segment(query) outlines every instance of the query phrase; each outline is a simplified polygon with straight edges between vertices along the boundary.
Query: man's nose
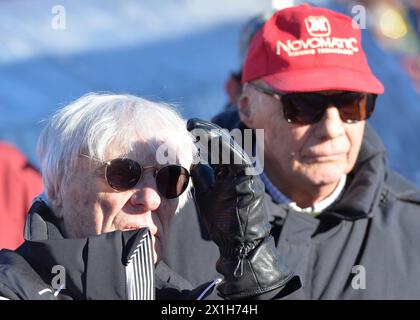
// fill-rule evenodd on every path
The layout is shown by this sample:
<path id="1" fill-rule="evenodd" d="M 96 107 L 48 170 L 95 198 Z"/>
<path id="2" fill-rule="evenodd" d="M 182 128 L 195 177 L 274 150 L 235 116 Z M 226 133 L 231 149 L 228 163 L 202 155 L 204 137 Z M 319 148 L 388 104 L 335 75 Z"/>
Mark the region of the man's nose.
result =
<path id="1" fill-rule="evenodd" d="M 142 211 L 154 211 L 160 206 L 161 202 L 161 197 L 157 190 L 156 182 L 152 174 L 146 176 L 136 185 L 135 190 L 130 200 L 132 204 L 137 207 Z"/>
<path id="2" fill-rule="evenodd" d="M 323 117 L 317 125 L 316 136 L 317 138 L 322 139 L 328 140 L 329 139 L 333 139 L 340 136 L 345 133 L 344 124 L 340 116 L 339 111 L 335 106 L 329 105 L 327 108 Z"/>

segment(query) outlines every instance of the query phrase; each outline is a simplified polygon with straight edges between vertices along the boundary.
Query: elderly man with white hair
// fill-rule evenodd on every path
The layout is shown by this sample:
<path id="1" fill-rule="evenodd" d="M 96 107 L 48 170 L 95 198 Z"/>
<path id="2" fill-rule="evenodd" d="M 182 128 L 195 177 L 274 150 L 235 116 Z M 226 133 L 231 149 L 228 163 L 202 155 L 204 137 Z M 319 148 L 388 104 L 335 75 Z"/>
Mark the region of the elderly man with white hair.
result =
<path id="1" fill-rule="evenodd" d="M 282 297 L 298 287 L 299 281 L 284 266 L 275 252 L 266 215 L 260 206 L 263 193 L 258 176 L 243 174 L 247 163 L 224 166 L 217 164 L 193 163 L 197 150 L 189 130 L 200 129 L 210 140 L 214 127 L 204 121 L 193 120 L 188 123 L 188 130 L 185 122 L 170 106 L 129 95 L 88 94 L 56 112 L 48 121 L 39 139 L 38 150 L 45 192 L 35 199 L 29 213 L 25 229 L 25 243 L 15 251 L 0 250 L 0 298 L 5 299 L 189 299 L 216 298 L 216 286 L 219 297 L 230 299 L 267 298 Z M 225 278 L 210 281 L 194 289 L 160 260 L 171 219 L 187 200 L 191 186 L 191 179 L 194 183 L 197 205 L 221 252 L 216 268 Z M 233 152 L 231 144 L 226 142 L 222 146 L 227 152 Z M 204 199 L 213 198 L 212 205 L 202 205 Z"/>

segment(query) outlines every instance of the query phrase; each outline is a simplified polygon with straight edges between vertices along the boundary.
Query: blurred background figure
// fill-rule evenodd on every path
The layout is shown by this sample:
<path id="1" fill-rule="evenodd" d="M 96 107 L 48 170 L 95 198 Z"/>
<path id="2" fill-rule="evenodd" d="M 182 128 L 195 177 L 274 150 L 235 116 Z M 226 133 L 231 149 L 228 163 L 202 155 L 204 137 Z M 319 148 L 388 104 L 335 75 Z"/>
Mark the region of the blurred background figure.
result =
<path id="1" fill-rule="evenodd" d="M 239 49 L 239 64 L 236 70 L 230 73 L 225 83 L 225 92 L 228 100 L 224 108 L 229 112 L 221 116 L 217 115 L 211 119 L 213 122 L 221 124 L 228 123 L 234 121 L 239 121 L 239 117 L 236 111 L 236 104 L 242 92 L 242 86 L 241 82 L 242 74 L 242 64 L 243 64 L 247 53 L 248 47 L 254 35 L 263 25 L 271 15 L 276 11 L 271 10 L 265 13 L 259 14 L 245 23 L 240 32 L 238 45 Z"/>
<path id="2" fill-rule="evenodd" d="M 30 164 L 25 156 L 15 147 L 7 143 L 0 141 L 0 248 L 15 249 L 23 242 L 23 232 L 26 215 L 31 205 L 33 198 L 42 192 L 42 182 L 39 172 Z"/>
<path id="3" fill-rule="evenodd" d="M 239 64 L 236 71 L 231 72 L 225 83 L 225 91 L 227 95 L 228 101 L 225 108 L 236 107 L 236 101 L 242 91 L 241 79 L 242 75 L 242 64 L 243 64 L 247 53 L 248 47 L 254 35 L 262 26 L 276 10 L 279 10 L 286 7 L 293 6 L 296 1 L 292 0 L 279 0 L 281 1 L 272 0 L 272 6 L 270 10 L 257 15 L 245 22 L 240 31 L 238 44 L 239 52 Z"/>
<path id="4" fill-rule="evenodd" d="M 371 28 L 376 38 L 383 47 L 399 59 L 408 75 L 410 76 L 417 91 L 420 92 L 420 1 L 416 0 L 388 0 L 384 1 L 372 0 L 362 0 L 358 2 L 366 7 L 368 12 L 371 17 L 368 28 Z"/>
<path id="5" fill-rule="evenodd" d="M 246 56 L 248 47 L 254 34 L 259 30 L 266 21 L 275 11 L 269 11 L 271 12 L 264 13 L 251 18 L 243 27 L 240 34 L 239 41 L 239 58 L 240 64 L 238 67 L 236 72 L 232 72 L 226 81 L 225 86 L 225 90 L 227 95 L 228 101 L 226 108 L 236 107 L 236 102 L 242 91 L 241 79 L 242 75 L 242 65 Z"/>

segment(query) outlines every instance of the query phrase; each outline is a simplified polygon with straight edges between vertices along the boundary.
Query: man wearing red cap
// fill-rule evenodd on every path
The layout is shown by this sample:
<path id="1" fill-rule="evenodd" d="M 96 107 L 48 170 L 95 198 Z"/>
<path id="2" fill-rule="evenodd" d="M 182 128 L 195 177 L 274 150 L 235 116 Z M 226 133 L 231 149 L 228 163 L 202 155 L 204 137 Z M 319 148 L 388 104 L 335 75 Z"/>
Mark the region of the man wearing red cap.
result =
<path id="1" fill-rule="evenodd" d="M 238 128 L 264 129 L 264 149 L 256 148 L 257 164 L 263 171 L 261 176 L 266 188 L 265 207 L 271 216 L 272 234 L 276 240 L 278 250 L 291 270 L 301 277 L 303 288 L 293 294 L 294 299 L 391 299 L 420 298 L 420 192 L 402 177 L 388 168 L 384 147 L 366 121 L 373 114 L 376 97 L 384 91 L 382 84 L 371 72 L 362 48 L 360 31 L 349 17 L 326 9 L 302 5 L 277 11 L 253 37 L 243 69 L 243 92 L 238 102 L 239 123 L 224 123 L 228 129 Z M 203 262 L 216 253 L 208 249 L 202 256 Z M 198 247 L 199 242 L 189 241 Z M 223 120 L 223 114 L 217 117 Z"/>

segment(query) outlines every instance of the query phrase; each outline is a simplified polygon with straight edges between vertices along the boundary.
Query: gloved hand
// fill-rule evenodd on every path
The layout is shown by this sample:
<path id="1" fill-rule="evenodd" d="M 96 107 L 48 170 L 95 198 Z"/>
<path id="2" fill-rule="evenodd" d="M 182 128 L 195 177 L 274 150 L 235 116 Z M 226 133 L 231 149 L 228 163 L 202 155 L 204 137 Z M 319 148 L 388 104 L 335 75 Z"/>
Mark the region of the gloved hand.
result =
<path id="1" fill-rule="evenodd" d="M 224 276 L 224 280 L 218 287 L 219 294 L 224 298 L 231 299 L 257 298 L 265 293 L 275 290 L 280 291 L 294 276 L 285 268 L 277 254 L 273 239 L 270 235 L 270 226 L 267 213 L 263 209 L 264 186 L 259 176 L 249 174 L 252 169 L 252 163 L 245 153 L 231 138 L 228 132 L 209 122 L 197 119 L 188 120 L 187 129 L 198 139 L 197 146 L 200 151 L 209 150 L 200 155 L 201 160 L 205 159 L 192 167 L 191 172 L 194 188 L 194 195 L 198 210 L 207 228 L 211 238 L 219 246 L 220 256 L 216 265 L 216 270 Z M 222 164 L 223 154 L 231 156 L 231 164 Z M 219 147 L 219 156 L 212 163 L 211 154 L 215 154 L 214 146 Z"/>

